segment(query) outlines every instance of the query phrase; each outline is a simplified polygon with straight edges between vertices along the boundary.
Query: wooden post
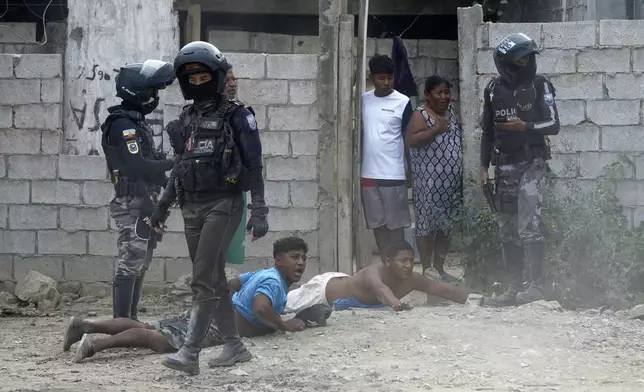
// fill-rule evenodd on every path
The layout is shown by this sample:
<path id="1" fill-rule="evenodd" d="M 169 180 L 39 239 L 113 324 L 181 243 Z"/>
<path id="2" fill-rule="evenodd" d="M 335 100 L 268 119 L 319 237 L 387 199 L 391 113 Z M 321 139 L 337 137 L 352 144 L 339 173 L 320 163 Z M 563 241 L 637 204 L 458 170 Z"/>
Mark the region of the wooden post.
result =
<path id="1" fill-rule="evenodd" d="M 359 270 L 371 264 L 372 254 L 369 238 L 370 234 L 366 227 L 361 197 L 360 179 L 361 175 L 362 149 L 361 96 L 365 92 L 366 86 L 366 53 L 369 0 L 360 0 L 360 7 L 358 29 L 355 94 L 355 107 L 354 116 L 355 120 L 354 137 L 354 173 L 353 177 L 354 181 L 353 213 L 354 219 L 354 247 L 356 262 L 356 270 Z"/>
<path id="2" fill-rule="evenodd" d="M 197 41 L 201 40 L 201 4 L 191 4 L 188 9 L 188 16 L 186 24 L 187 32 L 187 42 Z"/>

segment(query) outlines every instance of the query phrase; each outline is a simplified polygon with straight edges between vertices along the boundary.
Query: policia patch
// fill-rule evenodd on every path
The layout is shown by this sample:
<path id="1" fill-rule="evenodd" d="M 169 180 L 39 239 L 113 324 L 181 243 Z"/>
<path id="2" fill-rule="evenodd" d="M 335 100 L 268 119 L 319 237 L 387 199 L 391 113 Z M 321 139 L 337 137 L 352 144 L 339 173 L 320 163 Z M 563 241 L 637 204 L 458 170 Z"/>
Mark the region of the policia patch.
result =
<path id="1" fill-rule="evenodd" d="M 131 141 L 127 141 L 126 144 L 128 151 L 132 154 L 136 154 L 139 152 L 139 148 L 138 144 L 136 140 L 129 140 Z"/>

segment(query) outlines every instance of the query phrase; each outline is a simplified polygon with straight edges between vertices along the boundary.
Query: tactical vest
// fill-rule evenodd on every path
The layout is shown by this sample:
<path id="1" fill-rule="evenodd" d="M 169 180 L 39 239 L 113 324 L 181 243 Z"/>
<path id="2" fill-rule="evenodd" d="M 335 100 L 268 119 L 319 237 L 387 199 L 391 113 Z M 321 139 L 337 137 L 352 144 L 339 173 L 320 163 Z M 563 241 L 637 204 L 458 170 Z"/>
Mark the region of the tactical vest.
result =
<path id="1" fill-rule="evenodd" d="M 177 173 L 177 183 L 179 194 L 204 194 L 235 193 L 248 190 L 244 183 L 240 181 L 244 170 L 238 149 L 233 136 L 234 131 L 230 123 L 232 116 L 243 105 L 233 102 L 224 101 L 216 109 L 203 111 L 199 110 L 192 105 L 187 106 L 181 114 L 181 136 L 182 142 L 176 144 L 184 148 L 175 148 L 175 154 L 181 157 L 176 167 Z"/>
<path id="2" fill-rule="evenodd" d="M 538 105 L 538 101 L 536 84 L 543 81 L 541 77 L 537 76 L 530 85 L 517 89 L 513 89 L 498 79 L 491 81 L 489 86 L 490 90 L 490 102 L 494 119 L 496 121 L 506 121 L 510 118 L 515 117 L 519 118 L 525 122 L 536 122 L 544 120 L 543 116 Z M 495 147 L 498 152 L 502 154 L 511 154 L 528 149 L 536 149 L 545 148 L 547 144 L 546 137 L 536 132 L 509 132 L 503 131 L 495 127 L 494 133 L 495 139 Z"/>
<path id="3" fill-rule="evenodd" d="M 114 120 L 120 117 L 126 117 L 134 122 L 139 150 L 143 158 L 149 160 L 155 159 L 154 143 L 152 130 L 146 122 L 143 114 L 134 110 L 128 110 L 119 105 L 108 108 L 109 115 L 101 126 L 102 136 L 101 143 L 105 156 L 111 180 L 115 188 L 116 197 L 131 196 L 142 196 L 153 190 L 158 191 L 158 185 L 154 184 L 146 184 L 143 179 L 139 177 L 138 172 L 127 166 L 123 155 L 125 152 L 122 146 L 119 146 L 118 141 L 112 141 L 108 144 L 108 137 L 111 126 Z"/>

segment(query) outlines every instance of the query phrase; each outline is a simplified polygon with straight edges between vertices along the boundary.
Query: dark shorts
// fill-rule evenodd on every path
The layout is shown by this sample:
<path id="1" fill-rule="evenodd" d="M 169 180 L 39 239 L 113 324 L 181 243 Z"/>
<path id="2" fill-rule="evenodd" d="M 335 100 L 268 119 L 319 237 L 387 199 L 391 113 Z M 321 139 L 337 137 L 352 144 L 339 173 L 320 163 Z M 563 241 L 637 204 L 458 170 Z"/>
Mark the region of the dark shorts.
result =
<path id="1" fill-rule="evenodd" d="M 167 340 L 171 346 L 178 350 L 183 345 L 188 332 L 188 328 L 190 316 L 190 309 L 181 314 L 181 315 L 153 322 L 149 324 L 153 329 L 160 332 Z M 212 346 L 224 344 L 224 342 L 220 336 L 213 320 L 210 325 L 209 330 L 206 337 L 201 344 L 201 348 L 212 347 Z"/>
<path id="2" fill-rule="evenodd" d="M 398 185 L 386 185 L 376 184 L 369 180 L 363 179 L 361 189 L 363 206 L 366 223 L 368 229 L 375 229 L 385 227 L 391 230 L 410 227 L 411 225 L 411 220 L 408 197 L 408 189 L 405 183 Z"/>

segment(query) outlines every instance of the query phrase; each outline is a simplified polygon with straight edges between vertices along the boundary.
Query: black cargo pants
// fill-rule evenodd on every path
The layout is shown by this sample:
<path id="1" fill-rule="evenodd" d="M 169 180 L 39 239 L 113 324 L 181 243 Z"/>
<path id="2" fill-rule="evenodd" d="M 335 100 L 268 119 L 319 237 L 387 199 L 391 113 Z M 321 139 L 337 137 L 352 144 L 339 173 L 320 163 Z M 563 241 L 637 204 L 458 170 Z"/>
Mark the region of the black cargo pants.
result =
<path id="1" fill-rule="evenodd" d="M 242 193 L 232 195 L 228 194 L 214 200 L 202 202 L 193 202 L 186 200 L 182 210 L 184 220 L 186 241 L 193 267 L 193 277 L 191 285 L 193 296 L 193 302 L 203 302 L 226 297 L 230 295 L 225 270 L 225 256 L 228 248 L 240 223 L 244 211 Z"/>

